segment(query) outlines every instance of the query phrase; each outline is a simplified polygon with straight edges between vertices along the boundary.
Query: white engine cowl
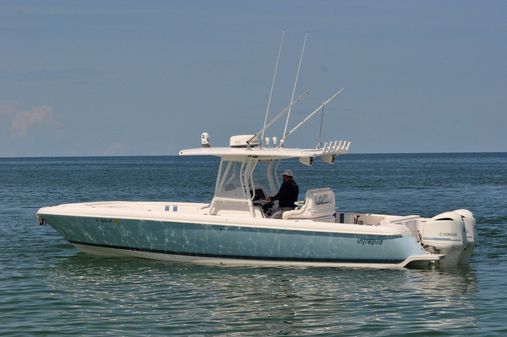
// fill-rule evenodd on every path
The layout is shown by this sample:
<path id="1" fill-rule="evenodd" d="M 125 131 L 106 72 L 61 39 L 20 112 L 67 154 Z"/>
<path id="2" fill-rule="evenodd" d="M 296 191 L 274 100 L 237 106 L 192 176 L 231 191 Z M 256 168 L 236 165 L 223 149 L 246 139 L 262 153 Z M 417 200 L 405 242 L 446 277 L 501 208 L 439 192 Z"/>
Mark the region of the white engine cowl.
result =
<path id="1" fill-rule="evenodd" d="M 423 223 L 420 229 L 422 242 L 426 249 L 434 253 L 438 253 L 445 254 L 444 262 L 446 266 L 453 266 L 460 263 L 466 247 L 468 243 L 467 240 L 465 226 L 465 222 L 461 214 L 455 212 L 445 212 L 432 218 L 427 222 Z"/>
<path id="2" fill-rule="evenodd" d="M 476 221 L 473 215 L 473 213 L 468 210 L 464 209 L 460 209 L 453 212 L 460 214 L 464 222 L 466 234 L 467 244 L 464 250 L 465 251 L 458 263 L 463 264 L 467 263 L 475 248 L 477 237 L 476 229 L 475 224 L 476 226 Z"/>

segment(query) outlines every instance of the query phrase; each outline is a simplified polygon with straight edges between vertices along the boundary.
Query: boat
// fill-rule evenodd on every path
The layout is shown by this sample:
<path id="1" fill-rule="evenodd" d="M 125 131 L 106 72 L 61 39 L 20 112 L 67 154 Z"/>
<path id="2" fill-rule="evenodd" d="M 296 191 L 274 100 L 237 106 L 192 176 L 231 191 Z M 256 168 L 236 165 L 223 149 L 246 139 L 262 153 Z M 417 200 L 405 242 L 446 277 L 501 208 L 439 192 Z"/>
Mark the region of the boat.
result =
<path id="1" fill-rule="evenodd" d="M 287 160 L 311 167 L 318 160 L 330 165 L 349 152 L 351 141 L 337 140 L 321 143 L 309 148 L 287 148 L 287 138 L 309 119 L 321 111 L 321 122 L 325 107 L 344 90 L 342 88 L 321 104 L 291 130 L 286 129 L 293 106 L 306 94 L 294 95 L 304 49 L 304 44 L 290 103 L 268 123 L 269 102 L 274 88 L 272 83 L 264 125 L 257 133 L 230 136 L 229 146 L 217 147 L 211 146 L 210 135 L 205 132 L 200 135 L 201 147 L 179 151 L 180 156 L 214 156 L 220 158 L 213 199 L 206 203 L 168 201 L 152 202 L 106 201 L 65 204 L 40 208 L 36 215 L 39 224 L 48 224 L 81 252 L 108 257 L 134 257 L 186 263 L 239 266 L 341 267 L 392 268 L 446 268 L 468 263 L 476 244 L 475 217 L 469 210 L 460 209 L 425 218 L 418 215 L 396 215 L 348 212 L 337 208 L 334 191 L 328 187 L 308 189 L 299 201 L 295 202 L 292 210 L 276 213 L 276 202 L 269 202 L 267 197 L 276 194 L 280 187 L 280 163 Z M 284 133 L 279 137 L 265 137 L 265 131 L 283 116 L 287 116 Z M 273 83 L 280 54 L 280 45 Z"/>

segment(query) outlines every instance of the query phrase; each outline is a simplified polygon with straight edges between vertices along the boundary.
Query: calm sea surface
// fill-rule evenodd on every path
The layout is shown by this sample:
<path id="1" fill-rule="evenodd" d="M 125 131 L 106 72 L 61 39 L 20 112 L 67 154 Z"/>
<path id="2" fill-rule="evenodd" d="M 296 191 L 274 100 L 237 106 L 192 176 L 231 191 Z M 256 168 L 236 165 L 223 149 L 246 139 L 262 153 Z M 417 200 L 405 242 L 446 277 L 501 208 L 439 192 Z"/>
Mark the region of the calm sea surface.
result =
<path id="1" fill-rule="evenodd" d="M 157 336 L 176 335 L 286 335 L 290 336 L 341 335 L 409 335 L 414 336 L 507 335 L 507 154 L 486 154 L 348 155 L 339 158 L 333 167 L 318 163 L 310 168 L 289 162 L 301 189 L 328 186 L 334 188 L 339 209 L 381 213 L 435 215 L 443 211 L 465 208 L 472 210 L 477 218 L 478 246 L 469 266 L 447 271 L 417 270 L 305 269 L 206 267 L 127 258 L 117 259 L 95 257 L 79 253 L 50 227 L 36 225 L 35 214 L 39 207 L 62 203 L 107 200 L 154 200 L 207 201 L 211 198 L 218 161 L 212 158 L 148 157 L 0 159 L 0 336 L 89 335 Z"/>

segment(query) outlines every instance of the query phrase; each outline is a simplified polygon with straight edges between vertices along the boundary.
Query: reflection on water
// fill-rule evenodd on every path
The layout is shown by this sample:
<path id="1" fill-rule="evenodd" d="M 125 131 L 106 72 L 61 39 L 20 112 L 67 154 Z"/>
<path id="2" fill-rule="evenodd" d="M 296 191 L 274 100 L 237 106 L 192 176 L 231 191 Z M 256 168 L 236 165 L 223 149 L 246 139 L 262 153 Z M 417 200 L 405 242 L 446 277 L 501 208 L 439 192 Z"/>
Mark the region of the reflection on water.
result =
<path id="1" fill-rule="evenodd" d="M 477 283 L 474 269 L 463 268 L 450 271 L 335 269 L 236 268 L 199 266 L 133 259 L 107 259 L 78 254 L 63 259 L 48 272 L 46 280 L 58 306 L 65 309 L 66 322 L 79 323 L 84 317 L 88 321 L 94 321 L 98 328 L 121 326 L 133 332 L 138 331 L 140 321 L 161 333 L 226 333 L 230 334 L 256 331 L 260 334 L 297 335 L 324 333 L 358 334 L 363 335 L 383 331 L 387 334 L 401 334 L 416 330 L 430 331 L 457 328 L 476 328 L 474 300 L 477 292 Z"/>

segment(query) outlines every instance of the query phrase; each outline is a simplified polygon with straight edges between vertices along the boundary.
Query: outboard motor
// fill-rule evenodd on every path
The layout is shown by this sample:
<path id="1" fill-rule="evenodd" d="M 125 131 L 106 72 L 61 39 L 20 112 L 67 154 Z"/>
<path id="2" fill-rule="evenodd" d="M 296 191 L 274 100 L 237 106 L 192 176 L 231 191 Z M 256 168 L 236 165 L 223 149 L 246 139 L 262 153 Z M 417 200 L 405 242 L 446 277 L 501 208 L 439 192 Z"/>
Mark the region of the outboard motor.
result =
<path id="1" fill-rule="evenodd" d="M 464 209 L 454 210 L 454 212 L 460 215 L 464 221 L 466 234 L 467 244 L 464 250 L 465 250 L 459 262 L 460 264 L 464 264 L 468 263 L 468 261 L 475 248 L 477 235 L 475 225 L 476 225 L 476 221 L 473 215 L 473 213 L 468 210 Z"/>
<path id="2" fill-rule="evenodd" d="M 426 250 L 432 253 L 445 254 L 445 257 L 441 265 L 448 266 L 454 266 L 461 262 L 464 251 L 468 243 L 465 231 L 465 223 L 462 216 L 456 212 L 445 212 L 430 219 L 429 221 L 422 224 L 421 232 L 422 242 Z"/>

